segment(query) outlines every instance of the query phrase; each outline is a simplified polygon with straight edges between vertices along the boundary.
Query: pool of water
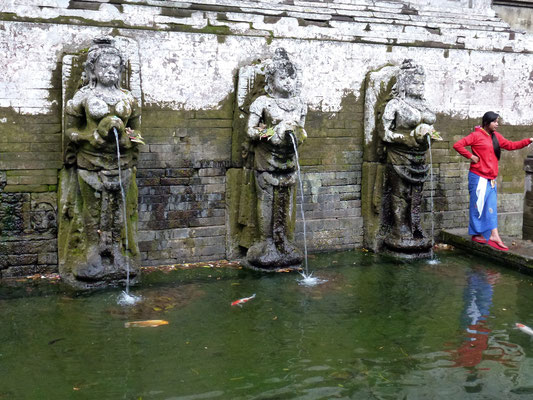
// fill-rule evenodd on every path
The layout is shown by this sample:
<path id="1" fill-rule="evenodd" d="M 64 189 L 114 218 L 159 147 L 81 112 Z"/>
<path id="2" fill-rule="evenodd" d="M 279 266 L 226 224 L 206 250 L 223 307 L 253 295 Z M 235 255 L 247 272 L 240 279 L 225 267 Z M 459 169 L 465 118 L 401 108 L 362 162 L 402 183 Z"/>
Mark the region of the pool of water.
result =
<path id="1" fill-rule="evenodd" d="M 533 399 L 533 342 L 530 336 L 514 328 L 516 321 L 533 326 L 533 278 L 500 267 L 485 260 L 458 252 L 439 253 L 440 264 L 430 265 L 425 262 L 401 263 L 381 258 L 369 253 L 356 251 L 316 255 L 310 259 L 309 268 L 318 277 L 328 281 L 310 288 L 299 284 L 300 276 L 294 273 L 262 274 L 249 270 L 202 268 L 191 271 L 154 272 L 144 276 L 142 285 L 132 290 L 133 294 L 142 296 L 142 302 L 126 308 L 117 304 L 120 289 L 83 294 L 63 292 L 60 287 L 49 283 L 11 287 L 4 284 L 0 289 L 0 399 L 412 399 Z M 128 322 L 155 319 L 169 322 L 157 327 L 126 327 Z M 241 306 L 230 306 L 233 301 L 256 293 L 256 297 Z"/>

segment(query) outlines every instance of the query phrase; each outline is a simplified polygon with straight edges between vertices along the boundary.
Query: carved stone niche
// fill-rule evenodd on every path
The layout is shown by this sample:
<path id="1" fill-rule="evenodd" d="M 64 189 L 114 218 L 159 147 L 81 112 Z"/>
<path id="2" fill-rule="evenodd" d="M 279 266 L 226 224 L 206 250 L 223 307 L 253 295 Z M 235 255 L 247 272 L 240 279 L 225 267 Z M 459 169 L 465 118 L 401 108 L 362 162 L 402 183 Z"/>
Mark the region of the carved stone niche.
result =
<path id="1" fill-rule="evenodd" d="M 423 95 L 425 74 L 422 67 L 417 65 L 410 60 L 404 60 L 401 66 L 387 65 L 367 75 L 365 85 L 363 176 L 362 195 L 362 212 L 364 219 L 364 246 L 378 253 L 387 253 L 400 258 L 423 258 L 431 256 L 432 241 L 421 226 L 423 186 L 429 174 L 429 166 L 426 161 L 426 156 L 429 145 L 428 138 L 434 131 L 435 113 L 430 109 Z"/>
<path id="2" fill-rule="evenodd" d="M 524 200 L 523 211 L 523 215 L 522 238 L 525 240 L 533 240 L 533 152 L 528 154 L 524 161 L 525 179 Z"/>
<path id="3" fill-rule="evenodd" d="M 307 106 L 300 96 L 301 76 L 297 67 L 292 63 L 284 49 L 277 49 L 272 57 L 240 68 L 238 77 L 232 141 L 232 167 L 227 174 L 227 252 L 230 259 L 240 259 L 251 268 L 269 271 L 300 266 L 304 255 L 293 243 L 296 212 L 296 154 L 295 147 L 302 143 L 306 136 L 304 128 Z M 280 76 L 291 81 L 283 90 Z"/>
<path id="4" fill-rule="evenodd" d="M 40 234 L 47 233 L 56 235 L 57 229 L 57 201 L 56 196 L 48 193 L 34 193 L 31 197 L 31 227 L 32 231 L 40 233 Z"/>
<path id="5" fill-rule="evenodd" d="M 123 37 L 100 37 L 95 39 L 76 54 L 65 54 L 63 58 L 62 81 L 63 102 L 62 107 L 64 168 L 60 171 L 58 201 L 58 251 L 59 271 L 63 280 L 74 287 L 83 289 L 135 283 L 140 271 L 140 256 L 137 237 L 138 205 L 138 194 L 136 182 L 136 167 L 139 151 L 138 146 L 142 141 L 140 126 L 141 96 L 140 62 L 137 43 L 131 39 Z"/>

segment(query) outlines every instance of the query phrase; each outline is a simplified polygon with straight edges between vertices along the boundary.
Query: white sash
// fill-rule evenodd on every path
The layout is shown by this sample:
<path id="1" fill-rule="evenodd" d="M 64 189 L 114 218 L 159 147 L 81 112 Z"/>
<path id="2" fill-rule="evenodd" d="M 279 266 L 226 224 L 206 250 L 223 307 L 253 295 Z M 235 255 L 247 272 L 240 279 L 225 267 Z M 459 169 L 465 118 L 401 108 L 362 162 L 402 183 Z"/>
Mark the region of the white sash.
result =
<path id="1" fill-rule="evenodd" d="M 482 177 L 479 177 L 478 186 L 477 184 L 476 192 L 477 198 L 476 205 L 479 213 L 479 217 L 477 218 L 481 218 L 481 216 L 484 206 L 485 200 L 485 196 L 487 185 L 487 179 Z"/>

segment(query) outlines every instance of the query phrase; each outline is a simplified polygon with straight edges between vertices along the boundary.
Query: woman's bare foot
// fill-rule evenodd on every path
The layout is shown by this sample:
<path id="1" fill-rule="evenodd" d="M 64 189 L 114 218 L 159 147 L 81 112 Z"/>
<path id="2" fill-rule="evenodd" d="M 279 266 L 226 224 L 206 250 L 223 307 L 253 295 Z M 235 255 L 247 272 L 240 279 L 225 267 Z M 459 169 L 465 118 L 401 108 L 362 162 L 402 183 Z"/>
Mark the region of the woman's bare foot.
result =
<path id="1" fill-rule="evenodd" d="M 495 242 L 498 246 L 505 250 L 509 248 L 503 243 L 503 242 L 500 236 L 499 235 L 497 228 L 496 228 L 491 231 L 491 235 L 489 239 L 489 241 Z"/>

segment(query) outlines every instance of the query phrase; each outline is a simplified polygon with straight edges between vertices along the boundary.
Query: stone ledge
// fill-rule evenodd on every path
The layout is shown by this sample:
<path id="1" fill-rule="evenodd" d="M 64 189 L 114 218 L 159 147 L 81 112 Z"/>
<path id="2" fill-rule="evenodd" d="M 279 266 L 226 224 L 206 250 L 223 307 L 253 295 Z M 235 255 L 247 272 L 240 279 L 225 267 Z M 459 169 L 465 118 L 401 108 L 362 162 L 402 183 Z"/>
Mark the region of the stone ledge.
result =
<path id="1" fill-rule="evenodd" d="M 269 41 L 275 38 L 292 38 L 314 40 L 343 41 L 373 44 L 495 51 L 524 52 L 533 51 L 528 35 L 512 31 L 507 23 L 494 16 L 459 9 L 443 11 L 429 8 L 413 13 L 403 13 L 402 4 L 393 2 L 377 5 L 371 2 L 361 5 L 308 3 L 300 6 L 287 3 L 241 1 L 237 7 L 234 2 L 205 0 L 186 2 L 165 1 L 137 1 L 130 3 L 119 0 L 110 4 L 95 0 L 82 3 L 95 5 L 86 9 L 66 8 L 57 1 L 45 9 L 30 4 L 23 6 L 0 6 L 0 20 L 15 22 L 86 25 L 94 25 L 121 28 L 192 32 L 209 34 L 265 37 Z"/>
<path id="2" fill-rule="evenodd" d="M 473 242 L 468 234 L 466 229 L 451 229 L 441 231 L 439 240 L 445 243 L 450 244 L 458 248 L 477 255 L 488 258 L 492 260 L 501 262 L 501 266 L 508 268 L 517 270 L 524 273 L 533 274 L 533 242 L 529 240 L 523 240 L 506 236 L 502 236 L 502 240 L 509 246 L 509 251 L 505 252 L 494 249 L 489 246 Z"/>

